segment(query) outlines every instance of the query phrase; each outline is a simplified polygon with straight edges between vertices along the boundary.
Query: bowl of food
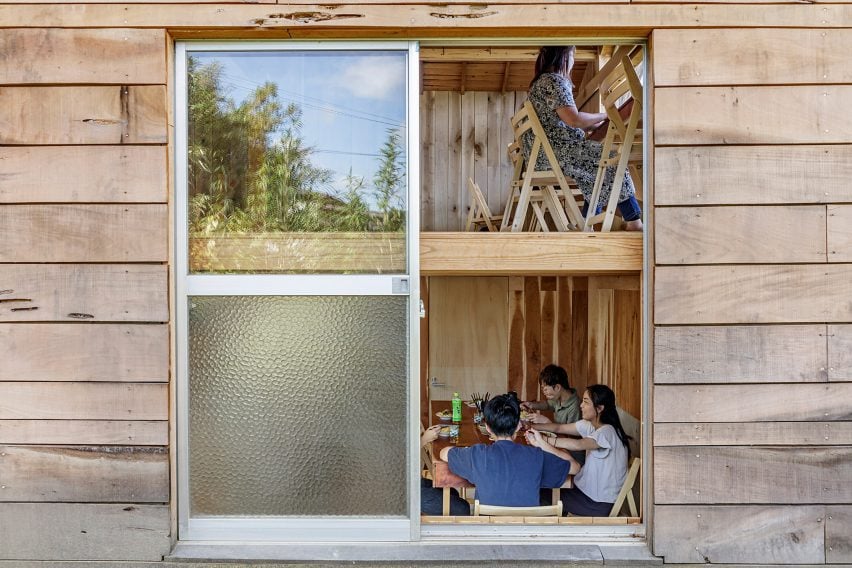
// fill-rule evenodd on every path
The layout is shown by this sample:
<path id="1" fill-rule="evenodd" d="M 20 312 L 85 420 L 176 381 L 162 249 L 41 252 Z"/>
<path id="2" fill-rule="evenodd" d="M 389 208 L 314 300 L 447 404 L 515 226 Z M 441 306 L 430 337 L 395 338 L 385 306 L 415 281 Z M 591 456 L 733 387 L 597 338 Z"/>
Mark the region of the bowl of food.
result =
<path id="1" fill-rule="evenodd" d="M 436 417 L 443 421 L 450 421 L 452 418 L 452 411 L 446 409 L 436 413 Z"/>
<path id="2" fill-rule="evenodd" d="M 450 427 L 443 427 L 438 431 L 438 436 L 442 438 L 449 438 L 451 434 L 451 430 Z"/>

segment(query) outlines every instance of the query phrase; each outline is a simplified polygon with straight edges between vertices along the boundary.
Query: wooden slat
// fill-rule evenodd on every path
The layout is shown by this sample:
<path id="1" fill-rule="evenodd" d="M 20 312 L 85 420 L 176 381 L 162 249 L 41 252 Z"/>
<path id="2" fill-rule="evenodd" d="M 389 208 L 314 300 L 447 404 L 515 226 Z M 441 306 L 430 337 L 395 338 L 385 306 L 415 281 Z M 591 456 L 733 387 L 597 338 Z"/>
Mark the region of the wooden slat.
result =
<path id="1" fill-rule="evenodd" d="M 451 216 L 449 220 L 450 226 L 457 230 L 464 230 L 469 209 L 470 199 L 467 189 L 468 180 L 461 166 L 462 162 L 461 148 L 462 116 L 462 102 L 459 93 L 448 93 L 448 117 L 447 133 L 448 139 L 440 144 L 435 151 L 442 153 L 446 152 L 446 157 L 442 158 L 442 162 L 447 169 L 448 186 L 454 188 L 455 216 Z"/>
<path id="2" fill-rule="evenodd" d="M 0 501 L 35 502 L 153 502 L 164 503 L 169 500 L 168 462 L 168 449 L 160 447 L 88 446 L 56 447 L 52 446 L 0 446 L 0 459 L 3 466 L 3 490 L 0 494 Z"/>
<path id="3" fill-rule="evenodd" d="M 849 502 L 852 497 L 852 484 L 848 483 L 852 470 L 852 447 L 708 447 L 657 447 L 654 452 L 654 491 L 656 504 L 829 504 Z"/>
<path id="4" fill-rule="evenodd" d="M 163 144 L 167 142 L 166 123 L 166 92 L 164 86 L 118 86 L 0 87 L 0 144 Z"/>
<path id="5" fill-rule="evenodd" d="M 0 265 L 0 290 L 11 290 L 3 299 L 29 299 L 27 302 L 0 302 L 0 321 L 114 321 L 165 322 L 169 319 L 167 293 L 167 270 L 165 266 L 153 265 L 83 265 L 17 264 L 13 265 Z"/>
<path id="6" fill-rule="evenodd" d="M 826 562 L 831 564 L 852 563 L 852 507 L 846 506 L 832 506 L 826 507 L 826 517 L 825 532 Z"/>
<path id="7" fill-rule="evenodd" d="M 787 325 L 783 326 L 729 326 L 659 327 L 655 329 L 654 352 L 654 383 L 804 382 L 821 382 L 827 380 L 826 329 L 824 325 Z"/>
<path id="8" fill-rule="evenodd" d="M 168 218 L 166 204 L 150 204 L 100 205 L 87 204 L 83 205 L 0 205 L 0 262 L 154 262 L 167 260 Z"/>
<path id="9" fill-rule="evenodd" d="M 641 417 L 642 413 L 642 298 L 640 293 L 636 291 L 613 290 L 614 327 L 612 337 L 612 343 L 608 345 L 613 361 L 614 372 L 611 378 L 611 387 L 617 395 L 618 406 L 635 417 Z"/>
<path id="10" fill-rule="evenodd" d="M 747 384 L 731 385 L 657 385 L 654 389 L 654 412 L 655 422 L 730 422 L 823 421 L 852 420 L 852 383 L 830 383 L 814 384 L 803 384 L 751 385 Z"/>
<path id="11" fill-rule="evenodd" d="M 539 390 L 538 377 L 543 365 L 541 348 L 542 342 L 542 325 L 541 303 L 538 277 L 524 277 L 524 284 L 525 319 L 524 336 L 525 375 L 523 389 L 516 394 L 523 400 L 536 400 Z"/>
<path id="12" fill-rule="evenodd" d="M 845 181 L 852 178 L 852 145 L 839 145 L 757 146 L 663 147 L 655 149 L 655 204 L 660 205 L 683 205 L 819 203 L 852 201 L 852 186 Z"/>
<path id="13" fill-rule="evenodd" d="M 852 72 L 844 55 L 852 50 L 852 30 L 778 29 L 727 29 L 691 30 L 662 29 L 654 31 L 654 69 L 656 86 L 723 85 L 852 83 Z"/>
<path id="14" fill-rule="evenodd" d="M 695 266 L 687 267 L 658 267 L 655 272 L 655 324 L 792 323 L 852 321 L 852 305 L 848 300 L 848 284 L 852 279 L 852 264 L 836 265 Z"/>
<path id="15" fill-rule="evenodd" d="M 826 208 L 821 205 L 808 206 L 682 207 L 656 209 L 654 223 L 657 264 L 781 263 L 813 263 L 826 261 Z M 837 261 L 843 261 L 843 254 Z"/>
<path id="16" fill-rule="evenodd" d="M 525 312 L 524 289 L 524 278 L 519 276 L 508 277 L 508 313 L 509 317 L 508 344 L 507 391 L 524 392 L 523 386 L 526 374 L 526 364 L 524 350 Z"/>
<path id="17" fill-rule="evenodd" d="M 446 91 L 439 91 L 434 93 L 435 97 L 432 120 L 433 152 L 433 159 L 432 186 L 429 190 L 433 192 L 434 208 L 434 219 L 433 230 L 463 230 L 460 221 L 460 215 L 455 215 L 451 222 L 450 214 L 453 207 L 463 203 L 467 204 L 467 192 L 463 201 L 458 201 L 457 187 L 452 182 L 452 173 L 447 166 L 447 155 L 444 151 L 448 137 L 450 96 Z"/>
<path id="18" fill-rule="evenodd" d="M 665 563 L 687 563 L 822 564 L 825 560 L 824 546 L 825 542 L 824 527 L 829 526 L 824 522 L 825 506 L 737 506 L 731 507 L 697 506 L 658 506 L 654 508 L 655 522 L 653 553 L 664 557 Z"/>
<path id="19" fill-rule="evenodd" d="M 655 88 L 655 140 L 657 145 L 686 144 L 734 144 L 845 143 L 852 142 L 852 114 L 842 110 L 844 102 L 852 98 L 852 85 L 799 86 L 687 87 Z M 782 121 L 778 120 L 779 115 L 786 118 Z"/>
<path id="20" fill-rule="evenodd" d="M 852 262 L 852 205 L 828 205 L 827 210 L 828 217 L 827 234 L 828 262 Z"/>
<path id="21" fill-rule="evenodd" d="M 13 382 L 0 383 L 0 420 L 10 419 L 83 420 L 166 420 L 168 416 L 168 385 L 160 384 Z"/>
<path id="22" fill-rule="evenodd" d="M 547 275 L 580 273 L 584 274 L 597 273 L 639 271 L 642 267 L 642 235 L 621 232 L 607 233 L 537 233 L 421 233 L 420 245 L 421 263 L 421 272 L 427 274 L 543 274 Z"/>
<path id="23" fill-rule="evenodd" d="M 556 358 L 555 363 L 568 371 L 569 385 L 573 385 L 576 377 L 573 375 L 572 360 L 573 328 L 572 324 L 573 318 L 573 283 L 570 277 L 557 277 L 556 311 L 556 335 L 555 342 Z"/>
<path id="24" fill-rule="evenodd" d="M 166 82 L 165 55 L 166 43 L 164 30 L 113 29 L 63 30 L 59 29 L 9 29 L 0 34 L 0 52 L 4 53 L 4 57 L 0 62 L 0 75 L 4 84 L 72 83 L 161 84 Z"/>
<path id="25" fill-rule="evenodd" d="M 828 329 L 828 377 L 830 381 L 847 381 L 852 380 L 852 325 L 830 325 Z"/>
<path id="26" fill-rule="evenodd" d="M 581 393 L 588 385 L 593 384 L 589 371 L 589 304 L 588 277 L 575 277 L 571 280 L 573 285 L 572 300 L 572 342 L 571 347 L 572 363 L 569 369 L 569 384 Z"/>
<path id="27" fill-rule="evenodd" d="M 421 231 L 435 231 L 434 158 L 436 150 L 434 145 L 433 134 L 434 127 L 433 122 L 435 103 L 435 94 L 431 90 L 420 95 L 421 145 L 420 149 L 421 167 L 421 196 L 420 201 Z"/>
<path id="28" fill-rule="evenodd" d="M 39 444 L 64 445 L 84 444 L 89 445 L 152 445 L 163 446 L 168 445 L 168 421 L 124 421 L 80 420 L 0 420 L 0 444 L 28 445 Z"/>
<path id="29" fill-rule="evenodd" d="M 169 329 L 164 325 L 66 324 L 0 324 L 0 360 L 4 361 L 0 369 L 0 380 L 21 381 L 102 381 L 167 382 L 169 377 Z"/>
<path id="30" fill-rule="evenodd" d="M 53 202 L 167 202 L 167 186 L 166 147 L 148 146 L 46 146 L 42 147 L 0 147 L 0 203 Z"/>
<path id="31" fill-rule="evenodd" d="M 852 435 L 852 422 L 777 422 L 755 423 L 744 422 L 728 423 L 655 423 L 654 428 L 654 446 L 750 446 L 754 445 L 791 446 L 803 445 L 816 446 L 827 446 L 848 445 Z"/>
<path id="32" fill-rule="evenodd" d="M 0 559 L 31 560 L 121 560 L 159 561 L 170 551 L 170 538 L 169 507 L 160 505 L 116 504 L 31 503 L 1 503 L 0 508 L 0 525 L 5 528 L 0 533 Z"/>

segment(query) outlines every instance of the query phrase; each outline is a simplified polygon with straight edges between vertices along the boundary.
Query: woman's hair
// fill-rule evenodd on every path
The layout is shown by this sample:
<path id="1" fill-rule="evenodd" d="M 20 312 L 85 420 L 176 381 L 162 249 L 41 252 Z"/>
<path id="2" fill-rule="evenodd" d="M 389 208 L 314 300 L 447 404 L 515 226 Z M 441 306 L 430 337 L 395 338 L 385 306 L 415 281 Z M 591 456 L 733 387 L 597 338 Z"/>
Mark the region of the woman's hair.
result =
<path id="1" fill-rule="evenodd" d="M 568 375 L 565 369 L 556 365 L 550 364 L 542 369 L 539 376 L 539 383 L 552 387 L 558 385 L 566 390 L 572 390 L 569 384 Z"/>
<path id="2" fill-rule="evenodd" d="M 569 55 L 575 52 L 575 46 L 545 46 L 540 49 L 535 65 L 535 76 L 531 82 L 531 86 L 543 73 L 562 73 L 568 70 Z"/>
<path id="3" fill-rule="evenodd" d="M 512 436 L 517 429 L 520 417 L 520 406 L 517 397 L 510 393 L 491 398 L 486 404 L 483 410 L 484 420 L 495 436 Z"/>
<path id="4" fill-rule="evenodd" d="M 614 428 L 618 437 L 627 449 L 629 459 L 630 453 L 629 441 L 631 437 L 627 435 L 622 425 L 617 411 L 614 393 L 610 388 L 604 385 L 596 384 L 588 387 L 586 390 L 596 411 L 598 406 L 603 406 L 603 410 L 599 414 L 599 419 L 602 424 L 609 424 Z"/>

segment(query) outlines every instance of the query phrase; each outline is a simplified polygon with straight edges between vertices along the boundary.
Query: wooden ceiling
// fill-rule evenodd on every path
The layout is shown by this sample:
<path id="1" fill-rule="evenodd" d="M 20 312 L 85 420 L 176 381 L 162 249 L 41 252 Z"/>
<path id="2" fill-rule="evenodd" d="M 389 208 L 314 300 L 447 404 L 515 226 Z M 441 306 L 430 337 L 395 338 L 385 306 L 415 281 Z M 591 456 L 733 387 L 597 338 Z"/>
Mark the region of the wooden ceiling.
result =
<path id="1" fill-rule="evenodd" d="M 500 48 L 480 47 L 448 48 L 434 47 L 423 47 L 420 52 L 421 68 L 421 91 L 457 91 L 462 93 L 472 91 L 504 92 L 509 91 L 526 91 L 534 75 L 535 60 L 538 53 L 538 47 L 504 47 Z M 587 63 L 597 57 L 597 47 L 578 47 L 571 79 L 578 85 L 586 70 Z"/>

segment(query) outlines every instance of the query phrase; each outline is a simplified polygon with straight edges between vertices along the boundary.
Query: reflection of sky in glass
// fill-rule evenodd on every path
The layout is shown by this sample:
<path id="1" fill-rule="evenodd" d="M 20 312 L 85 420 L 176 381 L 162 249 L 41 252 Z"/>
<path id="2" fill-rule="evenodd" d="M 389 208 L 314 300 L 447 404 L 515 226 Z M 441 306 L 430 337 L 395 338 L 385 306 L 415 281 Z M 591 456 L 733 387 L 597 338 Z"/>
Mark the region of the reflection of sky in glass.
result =
<path id="1" fill-rule="evenodd" d="M 258 87 L 267 82 L 278 84 L 279 101 L 285 106 L 293 101 L 303 110 L 301 135 L 306 145 L 313 147 L 312 162 L 317 166 L 334 171 L 334 191 L 344 191 L 343 178 L 350 172 L 365 179 L 365 198 L 371 203 L 372 182 L 379 163 L 380 150 L 387 138 L 389 129 L 405 127 L 406 79 L 406 52 L 310 51 L 260 51 L 256 52 L 192 52 L 192 56 L 203 66 L 217 60 L 223 67 L 222 83 L 227 93 L 238 105 Z M 401 131 L 404 150 L 406 130 Z"/>

